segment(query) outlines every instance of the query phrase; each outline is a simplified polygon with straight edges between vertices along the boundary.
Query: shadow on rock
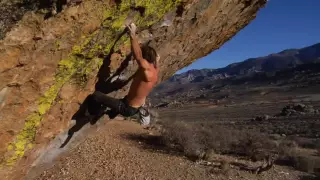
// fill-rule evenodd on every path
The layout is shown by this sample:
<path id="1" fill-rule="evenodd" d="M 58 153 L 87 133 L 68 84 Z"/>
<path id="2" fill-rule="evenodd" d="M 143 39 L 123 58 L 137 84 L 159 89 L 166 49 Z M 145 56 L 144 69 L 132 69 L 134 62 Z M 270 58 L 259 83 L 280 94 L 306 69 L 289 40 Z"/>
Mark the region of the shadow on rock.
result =
<path id="1" fill-rule="evenodd" d="M 60 147 L 61 148 L 65 147 L 69 142 L 73 136 L 75 132 L 76 132 L 80 130 L 88 123 L 91 123 L 89 124 L 94 125 L 104 114 L 104 110 L 102 105 L 94 102 L 92 97 L 93 96 L 89 95 L 82 104 L 77 112 L 73 115 L 72 120 L 76 121 L 75 122 L 75 125 L 70 128 L 68 132 L 68 137 Z"/>
<path id="2" fill-rule="evenodd" d="M 104 62 L 100 68 L 97 76 L 98 80 L 95 86 L 95 90 L 97 90 L 106 94 L 116 91 L 123 88 L 125 86 L 131 81 L 134 75 L 126 79 L 121 78 L 121 74 L 125 71 L 128 66 L 130 61 L 132 58 L 132 54 L 127 55 L 125 59 L 120 66 L 112 76 L 111 73 L 110 66 L 111 60 L 111 56 L 114 52 L 114 48 L 117 42 L 126 32 L 125 29 L 119 36 L 113 45 L 108 55 L 104 58 Z M 92 94 L 89 94 L 81 105 L 78 111 L 74 114 L 72 118 L 75 122 L 75 125 L 70 128 L 68 132 L 68 135 L 66 139 L 59 148 L 65 147 L 70 141 L 75 133 L 81 130 L 85 125 L 89 123 L 93 125 L 106 114 L 109 115 L 109 119 L 114 119 L 114 115 L 108 114 L 109 111 L 105 112 L 107 108 L 102 105 L 103 104 L 98 103 L 93 100 Z"/>

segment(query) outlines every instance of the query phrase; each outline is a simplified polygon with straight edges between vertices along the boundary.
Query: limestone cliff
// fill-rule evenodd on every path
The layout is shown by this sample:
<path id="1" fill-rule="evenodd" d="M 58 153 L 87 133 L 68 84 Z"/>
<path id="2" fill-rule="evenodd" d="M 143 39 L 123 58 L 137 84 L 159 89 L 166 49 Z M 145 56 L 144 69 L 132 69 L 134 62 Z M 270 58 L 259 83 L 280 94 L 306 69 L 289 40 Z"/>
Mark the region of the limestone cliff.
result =
<path id="1" fill-rule="evenodd" d="M 64 8 L 57 14 L 49 18 L 40 13 L 33 11 L 27 11 L 17 23 L 6 34 L 0 43 L 0 148 L 1 174 L 8 179 L 17 178 L 17 173 L 22 174 L 27 173 L 33 163 L 48 145 L 59 133 L 64 132 L 86 98 L 95 88 L 116 97 L 123 96 L 127 91 L 131 78 L 137 67 L 131 56 L 129 40 L 124 30 L 124 24 L 134 22 L 138 25 L 141 43 L 147 43 L 156 49 L 160 55 L 161 80 L 165 80 L 178 70 L 188 65 L 198 58 L 202 57 L 218 48 L 254 19 L 259 8 L 263 7 L 266 2 L 265 0 L 145 0 L 138 1 L 117 0 L 87 0 Z M 122 79 L 120 83 L 113 79 Z"/>

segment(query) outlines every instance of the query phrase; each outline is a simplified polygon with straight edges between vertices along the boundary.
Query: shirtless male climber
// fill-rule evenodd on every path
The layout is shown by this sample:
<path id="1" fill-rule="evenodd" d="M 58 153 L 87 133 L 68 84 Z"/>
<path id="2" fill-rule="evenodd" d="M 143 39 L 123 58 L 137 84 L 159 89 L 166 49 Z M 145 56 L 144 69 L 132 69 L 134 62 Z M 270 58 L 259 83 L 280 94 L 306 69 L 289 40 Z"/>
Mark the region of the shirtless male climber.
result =
<path id="1" fill-rule="evenodd" d="M 138 70 L 133 79 L 128 95 L 122 99 L 117 99 L 107 96 L 101 92 L 97 91 L 93 92 L 93 99 L 97 102 L 102 104 L 107 107 L 111 108 L 111 115 L 108 116 L 114 116 L 110 118 L 112 118 L 119 114 L 123 115 L 125 117 L 129 117 L 137 114 L 145 102 L 146 98 L 153 88 L 157 82 L 158 78 L 159 69 L 157 65 L 160 57 L 154 49 L 148 46 L 143 46 L 141 50 L 136 35 L 136 31 L 137 27 L 133 22 L 127 26 L 129 33 L 133 55 L 139 66 Z"/>

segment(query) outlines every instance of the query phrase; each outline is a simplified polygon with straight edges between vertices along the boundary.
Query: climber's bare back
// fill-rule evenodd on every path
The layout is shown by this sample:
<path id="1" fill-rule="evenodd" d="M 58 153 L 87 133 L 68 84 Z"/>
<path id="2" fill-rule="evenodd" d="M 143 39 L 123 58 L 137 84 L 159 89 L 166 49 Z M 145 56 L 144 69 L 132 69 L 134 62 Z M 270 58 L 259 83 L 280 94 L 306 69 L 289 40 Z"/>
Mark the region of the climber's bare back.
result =
<path id="1" fill-rule="evenodd" d="M 150 69 L 146 70 L 139 68 L 139 69 L 136 74 L 131 85 L 129 92 L 127 96 L 127 100 L 130 106 L 135 107 L 139 107 L 144 104 L 146 98 L 153 88 L 157 82 L 158 78 L 158 69 L 152 66 L 151 64 Z"/>

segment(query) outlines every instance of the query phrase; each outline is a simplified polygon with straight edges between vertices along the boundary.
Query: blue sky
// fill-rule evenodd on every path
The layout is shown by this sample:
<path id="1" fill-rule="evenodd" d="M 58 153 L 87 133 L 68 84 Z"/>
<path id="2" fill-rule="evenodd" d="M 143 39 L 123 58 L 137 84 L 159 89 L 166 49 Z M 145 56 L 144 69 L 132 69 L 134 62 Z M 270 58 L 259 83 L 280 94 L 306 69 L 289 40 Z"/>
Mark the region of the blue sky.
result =
<path id="1" fill-rule="evenodd" d="M 235 62 L 243 61 L 249 58 L 264 56 L 273 53 L 279 52 L 285 49 L 294 48 L 299 48 L 311 45 L 320 42 L 320 0 L 269 0 L 266 6 L 259 11 L 257 18 L 253 21 L 219 49 L 204 57 L 198 60 L 189 66 L 177 72 L 178 73 L 184 72 L 191 69 L 212 68 L 219 68 Z"/>

